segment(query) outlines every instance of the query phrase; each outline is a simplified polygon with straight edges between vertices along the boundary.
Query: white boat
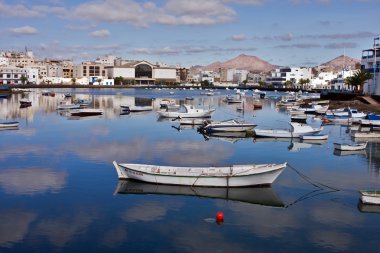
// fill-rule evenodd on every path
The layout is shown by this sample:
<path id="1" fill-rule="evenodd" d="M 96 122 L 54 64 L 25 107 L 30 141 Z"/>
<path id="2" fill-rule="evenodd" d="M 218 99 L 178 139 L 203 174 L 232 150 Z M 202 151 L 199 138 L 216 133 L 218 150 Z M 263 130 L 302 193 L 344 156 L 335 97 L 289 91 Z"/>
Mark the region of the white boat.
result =
<path id="1" fill-rule="evenodd" d="M 78 104 L 72 104 L 71 102 L 67 101 L 63 101 L 59 103 L 57 107 L 57 110 L 63 110 L 78 109 L 80 108 L 80 105 Z"/>
<path id="2" fill-rule="evenodd" d="M 87 108 L 81 108 L 83 109 L 78 109 L 70 110 L 69 112 L 71 116 L 76 116 L 83 117 L 90 116 L 101 115 L 105 112 L 104 111 L 103 109 Z"/>
<path id="3" fill-rule="evenodd" d="M 15 121 L 11 122 L 1 122 L 0 124 L 0 128 L 14 128 L 19 126 L 19 122 Z"/>
<path id="4" fill-rule="evenodd" d="M 363 190 L 359 191 L 361 195 L 360 200 L 361 198 L 362 203 L 369 204 L 373 204 L 377 205 L 380 204 L 380 191 L 372 190 Z"/>
<path id="5" fill-rule="evenodd" d="M 294 115 L 291 115 L 291 121 L 294 122 L 306 123 L 307 117 L 307 115 L 303 114 L 298 114 Z"/>
<path id="6" fill-rule="evenodd" d="M 304 134 L 306 135 L 302 135 L 301 134 L 300 139 L 305 140 L 324 140 L 328 139 L 328 134 Z"/>
<path id="7" fill-rule="evenodd" d="M 364 119 L 360 119 L 359 122 L 361 125 L 370 126 L 380 127 L 380 120 L 376 120 Z"/>
<path id="8" fill-rule="evenodd" d="M 23 106 L 31 106 L 32 105 L 32 101 L 29 100 L 25 98 L 24 98 L 20 100 L 20 105 Z"/>
<path id="9" fill-rule="evenodd" d="M 210 122 L 203 127 L 204 132 L 242 132 L 250 130 L 251 130 L 258 125 L 250 123 L 249 123 L 232 119 L 228 120 L 222 121 L 214 121 Z"/>
<path id="10" fill-rule="evenodd" d="M 153 110 L 153 106 L 143 106 L 127 105 L 120 105 L 120 107 L 124 110 L 131 112 L 138 112 L 147 111 L 151 111 Z"/>
<path id="11" fill-rule="evenodd" d="M 331 115 L 327 115 L 323 117 L 322 116 L 322 121 L 329 123 L 342 123 L 347 124 L 351 123 L 353 118 L 348 116 L 339 116 Z"/>
<path id="12" fill-rule="evenodd" d="M 213 198 L 237 201 L 247 203 L 254 204 L 277 207 L 284 207 L 284 204 L 271 187 L 238 187 L 234 188 L 220 187 L 198 187 L 188 186 L 166 185 L 160 185 L 128 180 L 119 180 L 115 193 L 122 194 L 147 194 L 168 195 L 176 195 L 191 196 L 201 198 Z"/>
<path id="13" fill-rule="evenodd" d="M 285 168 L 287 164 L 286 162 L 281 164 L 261 164 L 257 165 L 253 164 L 243 165 L 234 165 L 222 167 L 187 167 L 165 166 L 138 164 L 134 164 L 118 163 L 114 161 L 113 164 L 117 172 L 119 179 L 130 179 L 156 184 L 181 185 L 215 187 L 238 187 L 258 185 L 267 185 L 272 184 Z"/>
<path id="14" fill-rule="evenodd" d="M 205 120 L 201 118 L 181 118 L 179 119 L 180 125 L 200 125 L 204 124 L 204 122 Z"/>
<path id="15" fill-rule="evenodd" d="M 380 132 L 355 132 L 351 133 L 351 136 L 355 138 L 380 138 Z"/>
<path id="16" fill-rule="evenodd" d="M 233 96 L 229 95 L 225 98 L 225 101 L 228 103 L 242 103 L 243 101 L 240 96 L 238 97 Z"/>
<path id="17" fill-rule="evenodd" d="M 318 128 L 314 128 L 309 125 L 295 122 L 290 122 L 291 128 L 290 130 L 283 130 L 267 129 L 269 130 L 263 129 L 256 129 L 254 130 L 257 137 L 266 137 L 285 138 L 297 138 L 301 136 L 302 135 L 314 133 L 318 133 L 323 130 L 323 127 Z"/>
<path id="18" fill-rule="evenodd" d="M 362 150 L 366 148 L 367 144 L 367 142 L 363 143 L 358 143 L 350 144 L 338 143 L 334 143 L 334 148 L 338 150 L 347 151 L 351 151 Z"/>
<path id="19" fill-rule="evenodd" d="M 331 114 L 335 116 L 344 116 L 354 118 L 364 118 L 367 114 L 360 112 L 356 109 L 352 108 L 346 108 L 342 109 L 339 109 L 331 111 L 328 113 L 325 114 Z"/>
<path id="20" fill-rule="evenodd" d="M 208 109 L 208 110 L 200 108 L 196 108 L 192 105 L 182 105 L 185 109 L 185 111 L 159 111 L 157 112 L 159 117 L 170 118 L 206 118 L 211 117 L 215 110 L 216 109 Z"/>

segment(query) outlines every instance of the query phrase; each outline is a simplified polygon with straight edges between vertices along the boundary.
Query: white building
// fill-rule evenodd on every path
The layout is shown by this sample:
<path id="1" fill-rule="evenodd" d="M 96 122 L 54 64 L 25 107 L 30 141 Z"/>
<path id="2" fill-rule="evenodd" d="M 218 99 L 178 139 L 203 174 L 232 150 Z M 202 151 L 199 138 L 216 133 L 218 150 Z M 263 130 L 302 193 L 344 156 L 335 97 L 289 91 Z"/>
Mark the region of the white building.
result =
<path id="1" fill-rule="evenodd" d="M 345 79 L 354 75 L 358 70 L 351 70 L 345 69 L 338 73 L 336 78 L 332 79 L 330 85 L 330 89 L 337 90 L 354 90 L 354 87 L 350 86 L 345 83 Z"/>
<path id="2" fill-rule="evenodd" d="M 24 84 L 29 83 L 38 84 L 39 80 L 38 75 L 38 69 L 30 68 L 22 68 L 11 66 L 7 66 L 9 67 L 0 67 L 0 84 Z M 26 79 L 22 78 L 25 77 Z"/>
<path id="3" fill-rule="evenodd" d="M 276 69 L 277 70 L 271 72 L 271 76 L 267 78 L 267 82 L 273 85 L 283 85 L 288 81 L 292 82 L 293 85 L 297 85 L 301 79 L 305 80 L 307 79 L 311 80 L 312 74 L 311 68 L 294 68 L 284 67 L 286 68 L 282 68 Z"/>
<path id="4" fill-rule="evenodd" d="M 9 65 L 9 61 L 8 58 L 4 57 L 6 56 L 1 56 L 0 54 L 0 66 L 8 66 Z"/>
<path id="5" fill-rule="evenodd" d="M 177 72 L 176 67 L 163 66 L 150 63 L 146 61 L 130 61 L 120 66 L 112 66 L 106 67 L 107 73 L 107 77 L 110 78 L 122 77 L 132 84 L 134 83 L 140 85 L 146 85 L 166 83 L 175 83 L 177 79 Z"/>
<path id="6" fill-rule="evenodd" d="M 373 48 L 365 50 L 362 51 L 361 68 L 362 69 L 367 71 L 368 72 L 372 73 L 372 79 L 366 82 L 363 88 L 364 93 L 371 94 L 380 95 L 380 76 L 379 72 L 380 68 L 380 37 L 376 37 L 378 38 L 374 38 L 374 41 Z"/>
<path id="7" fill-rule="evenodd" d="M 214 78 L 213 71 L 209 71 L 205 70 L 206 71 L 201 71 L 199 77 L 200 75 L 200 80 L 198 81 L 202 82 L 207 81 L 210 83 L 214 83 Z"/>
<path id="8" fill-rule="evenodd" d="M 333 73 L 334 72 L 320 72 L 317 77 L 312 78 L 310 79 L 310 83 L 306 85 L 307 86 L 303 88 L 320 89 L 329 89 L 332 80 L 338 77 L 338 75 Z"/>
<path id="9" fill-rule="evenodd" d="M 117 58 L 115 56 L 111 55 L 105 55 L 105 56 L 97 58 L 95 61 L 95 63 L 102 64 L 106 66 L 114 66 L 114 63 Z"/>

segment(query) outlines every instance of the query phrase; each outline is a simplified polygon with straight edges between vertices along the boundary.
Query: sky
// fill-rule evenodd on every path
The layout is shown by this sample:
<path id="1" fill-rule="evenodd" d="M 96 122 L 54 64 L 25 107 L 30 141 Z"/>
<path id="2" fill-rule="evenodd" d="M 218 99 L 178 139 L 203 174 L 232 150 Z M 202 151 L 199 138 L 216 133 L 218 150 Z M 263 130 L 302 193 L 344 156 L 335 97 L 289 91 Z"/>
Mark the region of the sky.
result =
<path id="1" fill-rule="evenodd" d="M 282 66 L 316 66 L 343 54 L 360 60 L 362 50 L 372 47 L 374 37 L 380 36 L 380 0 L 158 0 L 154 1 L 134 0 L 0 0 L 0 51 L 18 51 L 31 50 L 37 58 L 68 59 L 78 63 L 83 61 L 94 60 L 98 57 L 110 54 L 126 59 L 143 60 L 187 67 L 198 65 L 207 65 L 217 61 L 223 62 L 242 54 L 256 56 L 272 64 Z"/>

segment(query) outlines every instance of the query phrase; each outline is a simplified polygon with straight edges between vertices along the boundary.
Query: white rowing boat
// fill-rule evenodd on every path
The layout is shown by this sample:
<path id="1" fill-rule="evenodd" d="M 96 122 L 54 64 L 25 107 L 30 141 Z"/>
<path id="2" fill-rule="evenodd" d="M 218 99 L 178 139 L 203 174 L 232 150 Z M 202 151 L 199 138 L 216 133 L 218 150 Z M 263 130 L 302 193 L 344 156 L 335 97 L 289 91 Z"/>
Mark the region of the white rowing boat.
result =
<path id="1" fill-rule="evenodd" d="M 252 130 L 255 126 L 256 128 L 256 124 L 249 123 L 240 121 L 233 119 L 229 119 L 231 120 L 220 121 L 216 121 L 210 122 L 203 127 L 204 132 L 244 132 L 250 130 Z"/>
<path id="2" fill-rule="evenodd" d="M 361 195 L 360 200 L 361 198 L 362 203 L 369 204 L 380 204 L 380 191 L 372 190 L 363 190 L 359 191 Z"/>
<path id="3" fill-rule="evenodd" d="M 170 118 L 204 118 L 211 117 L 215 110 L 216 109 L 210 109 L 208 110 L 200 108 L 196 108 L 192 105 L 184 105 L 182 106 L 186 109 L 185 110 L 184 112 L 178 111 L 159 111 L 157 112 L 159 117 Z"/>
<path id="4" fill-rule="evenodd" d="M 0 123 L 0 128 L 14 128 L 19 126 L 19 122 L 14 121 L 12 122 L 4 122 Z"/>
<path id="5" fill-rule="evenodd" d="M 119 179 L 131 179 L 149 183 L 175 185 L 205 186 L 210 187 L 238 187 L 258 185 L 267 185 L 272 184 L 285 168 L 288 163 L 276 164 L 261 164 L 257 165 L 253 164 L 243 165 L 234 165 L 222 167 L 187 167 L 165 166 L 138 164 L 134 164 L 118 163 L 114 161 L 113 164 L 117 172 Z"/>
<path id="6" fill-rule="evenodd" d="M 268 129 L 270 130 L 264 129 L 255 129 L 255 135 L 259 137 L 266 137 L 285 138 L 297 138 L 301 136 L 302 135 L 314 133 L 318 133 L 323 130 L 323 127 L 318 128 L 314 128 L 309 125 L 295 122 L 290 122 L 291 128 L 290 130 L 284 130 L 278 129 L 280 130 Z"/>
<path id="7" fill-rule="evenodd" d="M 305 140 L 324 140 L 328 139 L 328 134 L 304 134 L 306 135 L 302 135 L 301 134 L 300 139 Z"/>
<path id="8" fill-rule="evenodd" d="M 347 151 L 351 151 L 362 150 L 366 148 L 367 144 L 367 142 L 363 143 L 358 143 L 350 144 L 334 143 L 334 148 L 338 150 Z"/>
<path id="9" fill-rule="evenodd" d="M 120 107 L 124 110 L 131 112 L 136 112 L 151 111 L 153 110 L 153 106 L 144 106 L 128 105 L 120 105 Z"/>

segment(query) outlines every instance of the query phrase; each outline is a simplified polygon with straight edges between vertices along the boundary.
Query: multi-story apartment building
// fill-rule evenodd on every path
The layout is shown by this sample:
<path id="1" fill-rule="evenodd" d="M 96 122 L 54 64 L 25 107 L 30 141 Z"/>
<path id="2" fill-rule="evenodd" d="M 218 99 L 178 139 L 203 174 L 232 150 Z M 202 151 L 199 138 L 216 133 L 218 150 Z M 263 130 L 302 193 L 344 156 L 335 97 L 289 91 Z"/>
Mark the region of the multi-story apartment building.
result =
<path id="1" fill-rule="evenodd" d="M 177 82 L 187 82 L 189 74 L 189 69 L 187 68 L 181 67 L 177 67 L 176 70 L 176 76 Z"/>
<path id="2" fill-rule="evenodd" d="M 273 85 L 283 85 L 287 82 L 290 81 L 294 85 L 298 84 L 301 79 L 305 79 L 304 80 L 308 79 L 310 80 L 312 76 L 312 73 L 311 68 L 296 68 L 284 67 L 271 72 L 271 76 L 267 78 L 266 82 Z"/>
<path id="3" fill-rule="evenodd" d="M 33 52 L 29 51 L 26 51 L 26 53 L 20 52 L 7 52 L 6 51 L 5 56 L 8 60 L 10 66 L 23 67 L 28 67 L 32 66 L 35 62 Z"/>
<path id="4" fill-rule="evenodd" d="M 7 66 L 9 67 L 0 67 L 0 84 L 24 84 L 29 83 L 38 84 L 39 80 L 38 75 L 38 69 L 30 68 L 22 68 L 11 66 Z"/>
<path id="5" fill-rule="evenodd" d="M 84 62 L 82 63 L 74 66 L 73 69 L 73 77 L 76 78 L 80 78 L 85 77 L 89 78 L 94 77 L 100 77 L 104 78 L 107 77 L 107 73 L 105 67 L 107 67 L 103 64 L 98 63 L 94 62 Z"/>
<path id="6" fill-rule="evenodd" d="M 378 38 L 374 38 L 374 40 L 373 47 L 362 51 L 361 68 L 362 69 L 367 71 L 372 74 L 372 79 L 366 82 L 364 86 L 364 92 L 370 94 L 380 95 L 380 73 L 379 75 L 380 67 L 380 37 L 376 37 Z"/>

